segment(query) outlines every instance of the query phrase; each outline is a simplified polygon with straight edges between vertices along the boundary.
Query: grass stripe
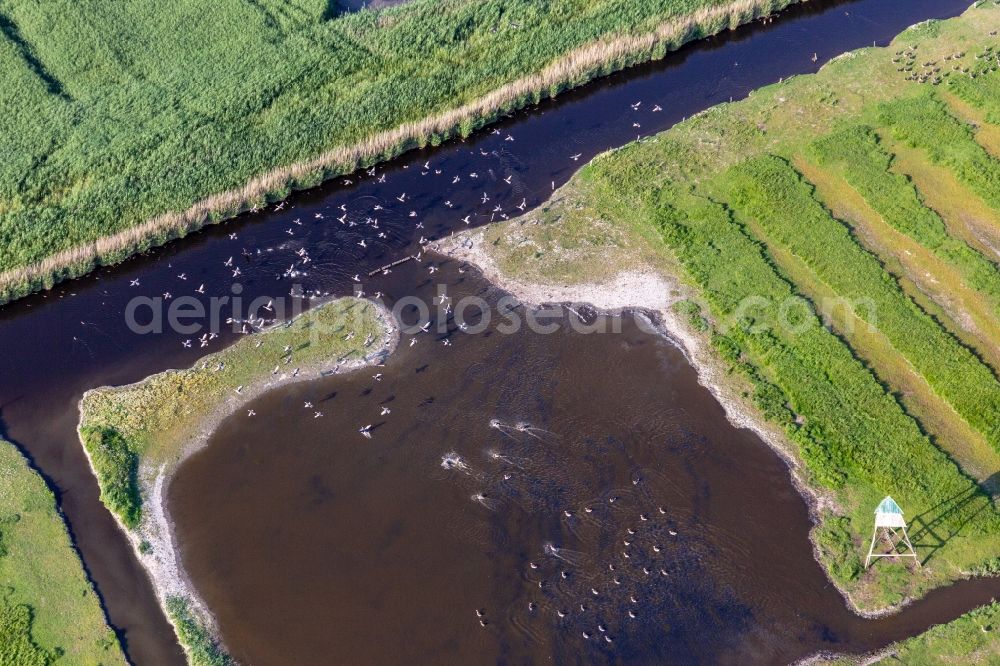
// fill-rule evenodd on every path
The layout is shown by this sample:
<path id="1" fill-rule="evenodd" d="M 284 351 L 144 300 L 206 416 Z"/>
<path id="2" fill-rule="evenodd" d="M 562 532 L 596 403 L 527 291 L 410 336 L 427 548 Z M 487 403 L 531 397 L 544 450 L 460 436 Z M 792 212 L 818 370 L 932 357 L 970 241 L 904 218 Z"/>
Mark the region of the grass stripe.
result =
<path id="1" fill-rule="evenodd" d="M 892 151 L 895 157 L 892 166 L 893 170 L 906 176 L 915 184 L 922 199 L 939 214 L 948 226 L 951 234 L 960 238 L 994 261 L 1000 261 L 1000 212 L 990 207 L 955 176 L 948 168 L 931 163 L 924 152 L 890 139 Z"/>
<path id="2" fill-rule="evenodd" d="M 797 442 L 814 480 L 831 487 L 849 487 L 864 507 L 886 490 L 905 498 L 919 512 L 937 505 L 940 497 L 960 493 L 978 493 L 975 485 L 924 435 L 916 423 L 839 338 L 822 325 L 812 309 L 801 317 L 802 329 L 792 332 L 780 324 L 782 305 L 799 296 L 760 244 L 719 204 L 692 195 L 673 195 L 659 202 L 650 216 L 660 226 L 665 240 L 699 288 L 717 324 L 713 342 L 723 357 L 735 368 L 745 373 L 756 386 L 756 403 L 769 418 L 782 424 L 790 438 Z M 998 525 L 995 512 L 987 511 L 973 530 Z M 757 304 L 751 311 L 740 306 L 752 297 Z"/>
<path id="3" fill-rule="evenodd" d="M 941 396 L 996 449 L 1000 451 L 1000 386 L 991 370 L 903 294 L 898 285 L 874 256 L 862 248 L 843 224 L 833 218 L 814 198 L 812 189 L 785 160 L 770 155 L 748 161 L 731 169 L 718 180 L 728 200 L 738 211 L 754 219 L 770 237 L 788 248 L 839 294 L 855 302 L 868 302 L 871 307 L 857 309 L 863 319 L 878 328 Z"/>
<path id="4" fill-rule="evenodd" d="M 991 300 L 971 288 L 957 269 L 911 238 L 888 225 L 846 181 L 834 172 L 823 169 L 799 155 L 792 160 L 793 165 L 816 190 L 814 195 L 833 216 L 851 225 L 854 234 L 867 250 L 879 256 L 886 270 L 896 278 L 904 292 L 931 316 L 939 321 L 964 344 L 975 350 L 997 373 L 1000 369 L 1000 319 Z M 968 233 L 959 225 L 958 232 L 968 239 Z M 949 224 L 949 233 L 955 233 L 955 228 Z"/>
<path id="5" fill-rule="evenodd" d="M 836 169 L 879 215 L 887 223 L 897 230 L 909 236 L 957 268 L 973 288 L 987 295 L 993 302 L 994 308 L 1000 310 L 1000 271 L 995 264 L 961 240 L 950 235 L 941 217 L 934 211 L 924 205 L 912 183 L 904 176 L 890 171 L 892 157 L 882 146 L 875 131 L 871 127 L 855 125 L 835 132 L 814 143 L 812 152 L 822 166 Z"/>
<path id="6" fill-rule="evenodd" d="M 913 147 L 923 149 L 934 163 L 946 166 L 965 184 L 993 208 L 1000 210 L 1000 161 L 994 158 L 976 141 L 972 130 L 949 114 L 945 103 L 932 94 L 925 94 L 884 104 L 880 108 L 879 120 L 882 125 L 890 127 L 894 137 Z"/>

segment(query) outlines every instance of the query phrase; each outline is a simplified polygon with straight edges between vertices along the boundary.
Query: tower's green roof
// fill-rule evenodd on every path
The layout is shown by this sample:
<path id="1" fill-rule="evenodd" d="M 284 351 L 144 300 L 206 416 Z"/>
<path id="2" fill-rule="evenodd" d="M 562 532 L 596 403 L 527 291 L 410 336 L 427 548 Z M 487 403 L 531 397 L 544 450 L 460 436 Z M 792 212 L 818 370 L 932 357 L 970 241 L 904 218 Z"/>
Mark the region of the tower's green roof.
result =
<path id="1" fill-rule="evenodd" d="M 895 501 L 890 496 L 886 496 L 880 503 L 877 508 L 875 513 L 898 514 L 902 515 L 903 511 Z"/>

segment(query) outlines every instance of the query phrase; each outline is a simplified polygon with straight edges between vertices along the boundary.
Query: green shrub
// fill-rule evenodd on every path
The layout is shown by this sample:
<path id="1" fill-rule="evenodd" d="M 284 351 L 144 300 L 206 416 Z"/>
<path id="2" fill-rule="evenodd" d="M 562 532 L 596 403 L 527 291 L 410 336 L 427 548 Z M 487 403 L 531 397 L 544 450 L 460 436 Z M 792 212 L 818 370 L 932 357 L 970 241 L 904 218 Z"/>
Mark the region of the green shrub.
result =
<path id="1" fill-rule="evenodd" d="M 705 332 L 709 330 L 710 326 L 708 322 L 702 315 L 700 306 L 696 303 L 690 300 L 685 299 L 676 303 L 674 307 L 676 311 L 685 316 L 690 325 L 696 330 L 700 332 Z"/>
<path id="2" fill-rule="evenodd" d="M 167 611 L 177 630 L 178 636 L 188 655 L 189 661 L 193 666 L 229 666 L 235 663 L 193 615 L 187 601 L 181 597 L 173 596 L 167 599 Z"/>
<path id="3" fill-rule="evenodd" d="M 827 516 L 816 529 L 815 538 L 820 551 L 820 555 L 834 579 L 842 584 L 855 580 L 860 575 L 862 568 L 858 545 L 853 540 L 850 521 L 847 517 Z"/>
<path id="4" fill-rule="evenodd" d="M 138 527 L 141 517 L 141 499 L 137 483 L 138 463 L 138 456 L 132 451 L 123 437 L 115 429 L 92 426 L 81 430 L 82 439 L 95 470 L 101 490 L 101 501 L 130 528 Z"/>
<path id="5" fill-rule="evenodd" d="M 983 576 L 1000 576 L 1000 557 L 994 557 L 985 561 L 979 566 L 975 568 L 975 574 Z"/>
<path id="6" fill-rule="evenodd" d="M 50 653 L 37 645 L 32 638 L 31 634 L 32 622 L 32 611 L 28 606 L 21 604 L 12 604 L 6 599 L 0 596 L 0 666 L 46 666 L 55 660 L 56 655 Z"/>

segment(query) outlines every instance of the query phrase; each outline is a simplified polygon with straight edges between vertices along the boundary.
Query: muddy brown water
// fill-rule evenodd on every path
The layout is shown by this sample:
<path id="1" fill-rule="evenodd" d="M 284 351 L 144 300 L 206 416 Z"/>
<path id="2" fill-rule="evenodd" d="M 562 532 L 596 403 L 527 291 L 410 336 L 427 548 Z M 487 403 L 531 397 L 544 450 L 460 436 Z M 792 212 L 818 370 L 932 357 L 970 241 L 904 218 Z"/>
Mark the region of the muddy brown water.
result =
<path id="1" fill-rule="evenodd" d="M 185 568 L 219 621 L 223 638 L 237 658 L 248 664 L 397 663 L 594 663 L 787 663 L 822 650 L 868 651 L 950 617 L 931 599 L 888 619 L 868 621 L 851 614 L 812 556 L 807 507 L 790 483 L 787 466 L 753 432 L 732 427 L 679 350 L 632 315 L 614 319 L 584 313 L 595 333 L 575 332 L 565 309 L 556 332 L 503 334 L 493 325 L 480 334 L 436 330 L 407 337 L 385 366 L 281 389 L 264 396 L 222 424 L 206 448 L 181 465 L 167 495 Z M 494 305 L 498 294 L 478 278 L 446 271 L 442 281 L 459 280 L 448 292 L 457 300 L 466 294 L 484 295 Z M 1000 590 L 1000 581 L 966 585 L 964 592 L 984 602 Z M 357 431 L 373 423 L 371 441 Z"/>
<path id="2" fill-rule="evenodd" d="M 85 566 L 131 661 L 138 664 L 181 664 L 184 658 L 160 610 L 144 572 L 98 497 L 98 490 L 75 435 L 78 398 L 91 387 L 132 382 L 167 368 L 190 366 L 198 357 L 236 339 L 224 329 L 209 349 L 181 347 L 187 333 L 136 334 L 126 326 L 124 312 L 133 296 L 196 296 L 203 301 L 230 293 L 234 282 L 224 262 L 232 255 L 241 269 L 240 285 L 245 299 L 283 296 L 293 284 L 331 294 L 350 293 L 353 276 L 416 251 L 419 237 L 437 238 L 463 226 L 463 216 L 476 225 L 490 221 L 494 204 L 514 215 L 518 204 L 535 207 L 587 160 L 603 150 L 664 129 L 684 117 L 783 77 L 815 70 L 828 59 L 850 48 L 885 42 L 908 25 L 928 18 L 953 16 L 967 7 L 967 0 L 812 0 L 785 11 L 771 23 L 754 25 L 693 44 L 660 61 L 611 76 L 521 112 L 470 139 L 411 154 L 378 168 L 376 178 L 360 173 L 293 196 L 284 210 L 244 215 L 128 261 L 0 309 L 0 434 L 20 446 L 53 489 Z M 906 612 L 911 619 L 928 607 L 928 617 L 946 620 L 981 602 L 981 586 L 951 587 Z M 337 225 L 342 204 L 356 223 L 377 214 L 386 237 L 376 237 L 369 228 Z M 312 265 L 293 280 L 282 275 L 305 248 Z M 409 292 L 410 284 L 381 287 L 398 296 Z M 407 192 L 407 204 L 398 206 L 396 196 Z M 492 199 L 487 207 L 479 203 L 484 192 Z M 407 213 L 416 211 L 421 227 Z M 203 282 L 205 294 L 194 291 Z"/>

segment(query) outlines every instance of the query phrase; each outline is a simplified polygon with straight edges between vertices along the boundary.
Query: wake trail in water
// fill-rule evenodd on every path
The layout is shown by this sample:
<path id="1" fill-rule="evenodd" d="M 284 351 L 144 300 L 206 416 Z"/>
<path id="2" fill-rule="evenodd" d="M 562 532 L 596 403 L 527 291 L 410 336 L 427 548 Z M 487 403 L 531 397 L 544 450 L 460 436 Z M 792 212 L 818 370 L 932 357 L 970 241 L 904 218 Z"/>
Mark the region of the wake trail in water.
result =
<path id="1" fill-rule="evenodd" d="M 443 455 L 440 464 L 443 469 L 450 470 L 455 470 L 470 474 L 472 469 L 469 466 L 459 454 L 455 452 L 450 452 Z"/>

